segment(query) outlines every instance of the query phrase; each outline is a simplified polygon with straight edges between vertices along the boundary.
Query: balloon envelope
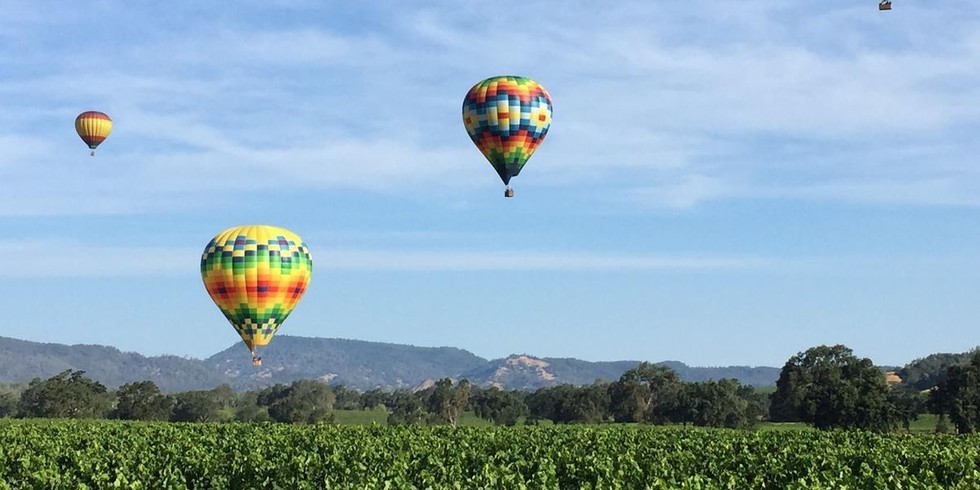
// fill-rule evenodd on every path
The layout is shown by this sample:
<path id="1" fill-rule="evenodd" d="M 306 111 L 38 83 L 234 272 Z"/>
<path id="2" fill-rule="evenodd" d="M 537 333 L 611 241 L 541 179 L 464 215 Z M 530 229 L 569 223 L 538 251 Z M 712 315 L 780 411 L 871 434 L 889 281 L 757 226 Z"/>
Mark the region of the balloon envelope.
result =
<path id="1" fill-rule="evenodd" d="M 268 344 L 275 333 L 294 308 L 306 290 L 312 273 L 312 260 L 308 247 L 299 236 L 283 228 L 263 225 L 251 225 L 230 228 L 216 235 L 207 245 L 201 258 L 201 272 L 204 284 L 210 296 L 250 349 Z"/>
<path id="2" fill-rule="evenodd" d="M 509 184 L 510 179 L 518 174 L 545 137 L 551 124 L 553 108 L 549 93 L 540 85 L 531 79 L 515 76 L 497 76 L 482 81 L 473 86 L 465 96 L 462 109 L 463 122 L 471 139 L 491 164 L 505 184 Z"/>
<path id="3" fill-rule="evenodd" d="M 76 130 L 81 139 L 88 145 L 90 149 L 95 149 L 110 135 L 112 128 L 112 122 L 108 115 L 104 113 L 96 111 L 88 111 L 80 114 L 76 117 L 75 124 Z"/>

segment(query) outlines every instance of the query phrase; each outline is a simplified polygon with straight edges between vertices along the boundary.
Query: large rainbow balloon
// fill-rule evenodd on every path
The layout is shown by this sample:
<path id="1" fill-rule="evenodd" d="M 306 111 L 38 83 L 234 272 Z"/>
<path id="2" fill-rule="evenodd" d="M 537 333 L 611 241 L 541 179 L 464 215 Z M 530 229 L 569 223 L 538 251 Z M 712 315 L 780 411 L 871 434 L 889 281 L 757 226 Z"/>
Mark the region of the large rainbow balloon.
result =
<path id="1" fill-rule="evenodd" d="M 283 228 L 263 225 L 250 225 L 230 228 L 216 235 L 207 245 L 201 259 L 201 273 L 207 292 L 244 341 L 252 354 L 254 364 L 261 364 L 261 358 L 256 355 L 256 347 L 267 345 L 283 322 L 292 311 L 306 290 L 312 274 L 312 259 L 308 247 L 299 236 Z"/>
<path id="2" fill-rule="evenodd" d="M 491 164 L 509 190 L 510 179 L 518 174 L 546 136 L 552 120 L 553 105 L 548 92 L 538 83 L 528 78 L 515 76 L 497 76 L 481 81 L 471 88 L 464 98 L 462 109 L 463 122 L 471 139 Z"/>
<path id="3" fill-rule="evenodd" d="M 76 118 L 75 123 L 76 131 L 81 139 L 86 143 L 91 150 L 91 156 L 95 156 L 95 149 L 110 135 L 112 128 L 112 122 L 108 115 L 104 113 L 96 111 L 89 111 L 79 114 Z"/>

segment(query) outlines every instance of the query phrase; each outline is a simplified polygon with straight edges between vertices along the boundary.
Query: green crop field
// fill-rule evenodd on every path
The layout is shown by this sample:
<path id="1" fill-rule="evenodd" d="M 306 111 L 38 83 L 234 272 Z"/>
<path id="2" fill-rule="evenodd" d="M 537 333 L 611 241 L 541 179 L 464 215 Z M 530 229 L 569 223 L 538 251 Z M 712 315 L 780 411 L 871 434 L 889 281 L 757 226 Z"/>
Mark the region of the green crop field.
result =
<path id="1" fill-rule="evenodd" d="M 311 488 L 601 488 L 606 489 L 663 488 L 780 488 L 980 488 L 980 436 L 876 434 L 856 432 L 780 431 L 739 431 L 632 426 L 468 427 L 387 427 L 220 424 L 138 423 L 105 421 L 0 421 L 0 488 L 22 489 L 93 488 Z"/>

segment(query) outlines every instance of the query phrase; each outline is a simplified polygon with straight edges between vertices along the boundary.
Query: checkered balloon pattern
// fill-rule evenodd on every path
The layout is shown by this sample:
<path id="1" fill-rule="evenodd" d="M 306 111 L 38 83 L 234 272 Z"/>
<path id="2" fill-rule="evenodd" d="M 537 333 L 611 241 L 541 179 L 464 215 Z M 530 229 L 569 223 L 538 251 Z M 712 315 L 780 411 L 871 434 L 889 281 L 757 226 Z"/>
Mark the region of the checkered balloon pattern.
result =
<path id="1" fill-rule="evenodd" d="M 462 112 L 463 121 L 470 138 L 488 160 L 505 184 L 509 184 L 511 177 L 516 176 L 543 140 L 550 127 L 553 109 L 552 102 L 547 91 L 536 82 L 527 78 L 514 76 L 498 76 L 481 81 L 471 88 L 463 101 Z"/>
<path id="2" fill-rule="evenodd" d="M 251 350 L 258 346 L 267 345 L 281 324 L 292 311 L 307 288 L 312 272 L 312 259 L 307 245 L 295 234 L 282 228 L 260 225 L 251 225 L 227 229 L 213 238 L 204 250 L 201 261 L 201 274 L 208 293 Z"/>

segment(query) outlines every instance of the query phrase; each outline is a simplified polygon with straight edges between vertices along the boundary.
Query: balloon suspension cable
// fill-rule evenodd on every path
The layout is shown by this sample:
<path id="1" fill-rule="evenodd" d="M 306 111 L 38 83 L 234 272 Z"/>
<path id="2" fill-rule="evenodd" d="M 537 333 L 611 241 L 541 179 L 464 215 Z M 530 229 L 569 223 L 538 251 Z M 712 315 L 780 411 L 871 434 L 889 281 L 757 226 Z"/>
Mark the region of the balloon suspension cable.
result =
<path id="1" fill-rule="evenodd" d="M 508 185 L 505 188 L 504 196 L 508 198 L 510 198 L 514 196 L 514 191 L 512 187 Z"/>

